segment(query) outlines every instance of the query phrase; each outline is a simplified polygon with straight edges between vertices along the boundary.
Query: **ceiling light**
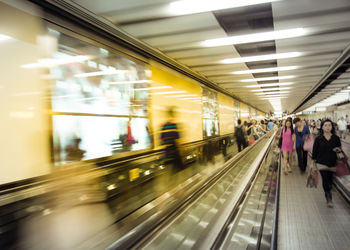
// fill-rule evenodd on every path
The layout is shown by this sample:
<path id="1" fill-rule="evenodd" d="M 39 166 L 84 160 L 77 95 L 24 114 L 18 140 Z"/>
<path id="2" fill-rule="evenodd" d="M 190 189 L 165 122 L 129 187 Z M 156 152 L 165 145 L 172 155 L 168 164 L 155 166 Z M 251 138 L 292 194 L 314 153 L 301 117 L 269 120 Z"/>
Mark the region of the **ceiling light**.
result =
<path id="1" fill-rule="evenodd" d="M 292 89 L 289 87 L 283 87 L 279 88 L 271 88 L 257 89 L 251 90 L 254 92 L 268 91 L 279 90 L 283 90 Z"/>
<path id="2" fill-rule="evenodd" d="M 82 62 L 88 60 L 92 58 L 91 56 L 86 56 L 80 55 L 78 56 L 70 56 L 59 58 L 47 58 L 39 59 L 37 63 L 27 64 L 21 65 L 22 68 L 30 68 L 28 69 L 35 68 L 50 68 L 55 67 L 61 65 L 73 63 Z"/>
<path id="3" fill-rule="evenodd" d="M 180 0 L 182 1 L 171 2 L 169 6 L 169 13 L 177 15 L 184 15 L 188 14 L 206 12 L 223 9 L 234 8 L 238 8 L 238 7 L 254 5 L 273 2 L 277 1 L 279 0 L 234 0 L 236 1 L 228 0 L 218 0 L 214 1 L 210 0 L 201 0 L 200 3 L 196 0 Z"/>
<path id="4" fill-rule="evenodd" d="M 233 72 L 233 74 L 249 74 L 256 73 L 273 72 L 284 71 L 297 69 L 299 67 L 295 66 L 286 66 L 284 67 L 275 67 L 269 68 L 255 69 L 251 70 L 237 71 Z"/>
<path id="5" fill-rule="evenodd" d="M 251 82 L 264 81 L 275 80 L 284 79 L 288 79 L 295 78 L 295 76 L 276 76 L 274 77 L 265 77 L 261 78 L 245 79 L 240 81 L 243 82 Z"/>
<path id="6" fill-rule="evenodd" d="M 229 37 L 212 39 L 202 42 L 202 45 L 207 47 L 222 46 L 229 45 L 233 45 L 249 43 L 265 41 L 282 39 L 302 36 L 306 34 L 308 34 L 307 33 L 306 29 L 302 28 L 294 28 L 292 29 L 281 30 L 277 31 L 263 32 L 252 34 L 235 36 Z M 213 4 L 215 4 L 215 1 L 213 1 Z"/>
<path id="7" fill-rule="evenodd" d="M 292 82 L 288 82 L 284 83 L 269 83 L 265 84 L 249 85 L 244 87 L 251 88 L 255 88 L 266 87 L 281 86 L 291 85 L 295 83 Z"/>
<path id="8" fill-rule="evenodd" d="M 279 97 L 270 97 L 260 98 L 263 100 L 272 100 L 273 101 L 288 98 L 286 96 L 283 96 Z"/>
<path id="9" fill-rule="evenodd" d="M 120 85 L 129 84 L 144 83 L 150 83 L 153 81 L 149 80 L 136 80 L 132 81 L 122 81 L 114 82 L 110 82 L 107 84 L 114 85 Z"/>
<path id="10" fill-rule="evenodd" d="M 96 76 L 109 75 L 122 74 L 128 71 L 126 70 L 121 70 L 111 69 L 107 69 L 107 70 L 92 72 L 87 73 L 75 74 L 74 77 L 78 78 L 82 78 Z"/>
<path id="11" fill-rule="evenodd" d="M 255 56 L 243 57 L 242 57 L 226 59 L 219 61 L 222 63 L 228 64 L 239 63 L 248 62 L 261 61 L 278 59 L 289 58 L 298 57 L 302 55 L 302 53 L 300 52 L 289 52 L 285 53 L 281 53 L 264 55 Z"/>
<path id="12" fill-rule="evenodd" d="M 269 92 L 255 93 L 257 95 L 263 95 L 276 94 L 280 94 L 284 93 L 282 94 L 289 93 L 291 92 L 289 91 L 277 91 L 273 92 Z"/>
<path id="13" fill-rule="evenodd" d="M 0 42 L 3 41 L 9 40 L 13 38 L 12 37 L 2 34 L 0 34 Z"/>

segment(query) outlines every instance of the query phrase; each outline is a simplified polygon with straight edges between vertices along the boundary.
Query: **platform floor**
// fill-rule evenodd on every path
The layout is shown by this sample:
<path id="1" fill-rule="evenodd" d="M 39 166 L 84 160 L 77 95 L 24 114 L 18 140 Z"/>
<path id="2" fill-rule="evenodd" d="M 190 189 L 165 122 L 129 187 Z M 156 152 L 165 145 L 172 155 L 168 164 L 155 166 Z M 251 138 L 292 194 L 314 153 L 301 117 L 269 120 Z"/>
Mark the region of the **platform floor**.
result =
<path id="1" fill-rule="evenodd" d="M 328 208 L 325 199 L 320 175 L 320 182 L 318 188 L 306 188 L 306 174 L 300 174 L 298 167 L 294 166 L 293 173 L 287 175 L 281 174 L 280 205 L 279 209 L 278 232 L 278 249 L 296 249 L 331 249 L 338 250 L 342 249 L 346 250 L 350 249 L 350 206 L 344 201 L 342 196 L 333 187 L 333 198 L 334 208 Z"/>

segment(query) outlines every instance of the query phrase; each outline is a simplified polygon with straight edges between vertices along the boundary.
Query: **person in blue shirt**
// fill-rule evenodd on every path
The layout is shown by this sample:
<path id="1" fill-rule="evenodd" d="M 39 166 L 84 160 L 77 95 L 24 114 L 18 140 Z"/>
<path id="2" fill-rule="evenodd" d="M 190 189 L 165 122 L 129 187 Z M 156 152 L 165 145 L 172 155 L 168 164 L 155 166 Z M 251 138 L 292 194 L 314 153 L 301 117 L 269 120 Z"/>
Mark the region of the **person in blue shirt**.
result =
<path id="1" fill-rule="evenodd" d="M 274 124 L 272 120 L 268 120 L 270 121 L 267 123 L 268 130 L 271 131 L 273 130 L 274 126 Z"/>
<path id="2" fill-rule="evenodd" d="M 304 143 L 307 138 L 310 134 L 310 132 L 308 126 L 301 121 L 299 117 L 294 119 L 295 128 L 296 142 L 296 146 L 295 144 L 297 155 L 298 161 L 298 165 L 301 172 L 302 173 L 304 173 L 306 169 L 307 163 L 307 156 L 308 152 L 303 149 Z"/>

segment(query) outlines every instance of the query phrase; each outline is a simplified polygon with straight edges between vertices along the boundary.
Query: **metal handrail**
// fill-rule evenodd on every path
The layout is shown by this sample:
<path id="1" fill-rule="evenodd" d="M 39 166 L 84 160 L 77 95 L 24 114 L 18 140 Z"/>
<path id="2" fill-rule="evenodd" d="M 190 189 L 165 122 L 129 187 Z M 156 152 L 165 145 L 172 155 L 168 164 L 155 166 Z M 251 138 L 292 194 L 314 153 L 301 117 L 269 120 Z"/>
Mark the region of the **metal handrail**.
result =
<path id="1" fill-rule="evenodd" d="M 278 166 L 277 173 L 276 193 L 275 200 L 274 222 L 273 229 L 272 228 L 271 246 L 271 250 L 277 250 L 277 243 L 278 225 L 279 207 L 280 188 L 280 181 L 281 163 L 281 154 L 279 154 Z"/>

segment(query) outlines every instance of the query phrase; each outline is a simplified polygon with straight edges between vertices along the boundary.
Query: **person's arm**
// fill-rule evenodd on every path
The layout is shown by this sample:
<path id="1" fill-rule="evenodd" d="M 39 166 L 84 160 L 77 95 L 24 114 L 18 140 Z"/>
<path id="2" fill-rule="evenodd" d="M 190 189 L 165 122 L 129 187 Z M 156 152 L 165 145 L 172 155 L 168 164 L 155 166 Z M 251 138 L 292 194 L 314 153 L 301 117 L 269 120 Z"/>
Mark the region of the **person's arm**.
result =
<path id="1" fill-rule="evenodd" d="M 257 136 L 258 136 L 259 139 L 260 137 L 257 132 L 255 125 L 253 128 L 253 133 Z"/>
<path id="2" fill-rule="evenodd" d="M 295 152 L 296 148 L 296 135 L 294 132 L 292 136 L 293 144 L 293 149 Z"/>
<path id="3" fill-rule="evenodd" d="M 316 164 L 316 160 L 319 153 L 319 142 L 318 138 L 316 138 L 313 145 L 312 156 L 312 161 L 311 168 L 314 168 Z"/>

